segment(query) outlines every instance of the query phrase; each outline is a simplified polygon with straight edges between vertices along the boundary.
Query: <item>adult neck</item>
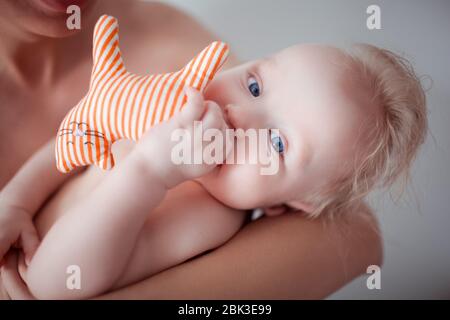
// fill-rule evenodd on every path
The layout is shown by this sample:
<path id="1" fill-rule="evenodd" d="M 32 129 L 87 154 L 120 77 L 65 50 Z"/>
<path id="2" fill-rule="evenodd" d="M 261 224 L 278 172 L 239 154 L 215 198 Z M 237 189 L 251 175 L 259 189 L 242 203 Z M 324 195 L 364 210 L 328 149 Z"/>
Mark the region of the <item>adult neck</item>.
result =
<path id="1" fill-rule="evenodd" d="M 106 10 L 111 11 L 111 7 L 117 6 L 120 1 L 104 1 L 99 1 L 88 14 L 81 13 L 82 23 L 82 29 L 75 32 L 65 37 L 58 38 L 39 35 L 23 29 L 13 23 L 10 23 L 0 20 L 0 76 L 6 78 L 16 86 L 21 89 L 37 89 L 45 87 L 51 87 L 81 63 L 90 58 L 92 47 L 92 33 L 96 20 L 100 14 Z"/>

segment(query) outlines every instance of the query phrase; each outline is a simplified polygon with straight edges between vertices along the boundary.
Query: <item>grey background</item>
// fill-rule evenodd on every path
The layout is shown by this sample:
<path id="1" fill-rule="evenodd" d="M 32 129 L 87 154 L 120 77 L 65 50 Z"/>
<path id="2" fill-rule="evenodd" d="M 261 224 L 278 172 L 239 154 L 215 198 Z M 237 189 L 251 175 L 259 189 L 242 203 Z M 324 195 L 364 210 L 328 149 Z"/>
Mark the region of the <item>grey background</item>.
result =
<path id="1" fill-rule="evenodd" d="M 354 42 L 367 42 L 404 54 L 413 62 L 418 73 L 430 76 L 434 82 L 425 81 L 426 87 L 432 87 L 428 92 L 429 121 L 431 132 L 413 168 L 413 180 L 408 192 L 399 201 L 394 202 L 389 195 L 376 193 L 370 198 L 379 218 L 384 239 L 385 260 L 381 273 L 381 290 L 368 290 L 366 286 L 366 276 L 362 276 L 332 295 L 330 298 L 359 299 L 387 299 L 450 298 L 450 199 L 450 127 L 450 0 L 416 1 L 407 0 L 385 1 L 348 0 L 344 1 L 252 0 L 166 0 L 190 13 L 217 34 L 219 38 L 230 43 L 232 49 L 242 61 L 267 55 L 293 44 L 303 42 L 342 44 Z M 366 26 L 366 8 L 371 4 L 378 4 L 381 9 L 382 30 L 369 31 Z"/>

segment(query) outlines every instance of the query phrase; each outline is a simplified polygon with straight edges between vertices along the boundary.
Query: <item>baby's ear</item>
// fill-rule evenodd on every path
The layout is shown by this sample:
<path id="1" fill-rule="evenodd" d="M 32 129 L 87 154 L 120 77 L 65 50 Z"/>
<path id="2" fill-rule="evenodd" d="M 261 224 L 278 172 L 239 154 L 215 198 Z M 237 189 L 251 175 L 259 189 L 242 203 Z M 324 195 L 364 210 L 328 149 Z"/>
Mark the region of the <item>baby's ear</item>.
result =
<path id="1" fill-rule="evenodd" d="M 269 207 L 264 208 L 264 211 L 265 215 L 270 216 L 277 216 L 285 213 L 285 212 L 289 211 L 289 208 L 286 206 L 282 204 L 278 205 L 276 205 Z"/>
<path id="2" fill-rule="evenodd" d="M 307 213 L 312 213 L 315 209 L 315 208 L 312 204 L 306 203 L 302 201 L 298 200 L 288 201 L 287 204 L 288 206 L 294 209 L 301 210 Z"/>
<path id="3" fill-rule="evenodd" d="M 299 200 L 295 200 L 291 201 L 285 203 L 287 204 L 274 205 L 274 206 L 264 208 L 264 213 L 268 216 L 277 216 L 293 210 L 301 210 L 307 213 L 311 213 L 314 212 L 315 208 L 313 205 L 304 202 Z"/>

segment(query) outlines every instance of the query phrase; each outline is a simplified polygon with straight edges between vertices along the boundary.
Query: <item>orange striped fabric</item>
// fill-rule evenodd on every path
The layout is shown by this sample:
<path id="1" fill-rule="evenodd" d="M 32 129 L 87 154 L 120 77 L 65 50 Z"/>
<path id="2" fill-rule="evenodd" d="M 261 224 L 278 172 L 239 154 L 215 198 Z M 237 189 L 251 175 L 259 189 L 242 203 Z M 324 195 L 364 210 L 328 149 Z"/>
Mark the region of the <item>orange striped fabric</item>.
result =
<path id="1" fill-rule="evenodd" d="M 222 65 L 226 61 L 229 50 L 227 44 L 220 42 L 213 42 L 179 71 L 165 74 L 139 76 L 129 73 L 124 66 L 119 47 L 118 23 L 114 17 L 103 15 L 98 21 L 94 29 L 93 48 L 93 66 L 90 85 L 88 93 L 75 107 L 71 109 L 62 122 L 57 134 L 55 151 L 58 170 L 62 172 L 70 172 L 74 167 L 94 164 L 105 170 L 111 169 L 114 165 L 114 159 L 110 149 L 114 142 L 121 139 L 130 139 L 136 141 L 151 127 L 170 118 L 183 107 L 186 100 L 183 89 L 187 86 L 193 87 L 202 92 Z"/>

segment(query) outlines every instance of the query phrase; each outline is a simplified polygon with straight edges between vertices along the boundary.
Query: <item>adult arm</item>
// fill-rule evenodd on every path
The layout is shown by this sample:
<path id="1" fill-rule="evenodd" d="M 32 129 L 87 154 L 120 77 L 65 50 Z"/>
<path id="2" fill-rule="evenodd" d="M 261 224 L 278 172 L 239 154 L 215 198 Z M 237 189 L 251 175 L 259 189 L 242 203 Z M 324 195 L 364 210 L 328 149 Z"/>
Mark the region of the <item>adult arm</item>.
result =
<path id="1" fill-rule="evenodd" d="M 0 192 L 0 266 L 3 262 L 3 258 L 6 253 L 13 245 L 21 247 L 25 253 L 27 261 L 30 261 L 39 243 L 38 235 L 32 221 L 33 216 L 57 188 L 80 170 L 76 170 L 70 174 L 63 174 L 57 171 L 55 162 L 54 151 L 55 140 L 53 139 L 42 147 L 29 159 L 25 163 L 16 174 L 3 188 Z"/>
<path id="2" fill-rule="evenodd" d="M 4 187 L 0 193 L 0 202 L 6 206 L 8 205 L 18 207 L 26 211 L 33 217 L 51 194 L 70 178 L 84 169 L 78 168 L 67 174 L 60 173 L 56 167 L 55 156 L 54 152 L 55 146 L 55 139 L 52 138 L 35 153 L 30 157 L 14 176 Z M 32 186 L 32 192 L 29 191 Z"/>
<path id="3" fill-rule="evenodd" d="M 382 263 L 382 250 L 381 239 L 377 223 L 369 207 L 363 203 L 353 212 L 349 212 L 346 217 L 336 217 L 331 222 L 325 215 L 315 220 L 309 220 L 297 212 L 273 218 L 263 218 L 247 225 L 237 235 L 224 245 L 209 253 L 157 274 L 143 281 L 99 297 L 101 299 L 320 299 L 326 297 L 365 271 L 369 265 Z"/>

